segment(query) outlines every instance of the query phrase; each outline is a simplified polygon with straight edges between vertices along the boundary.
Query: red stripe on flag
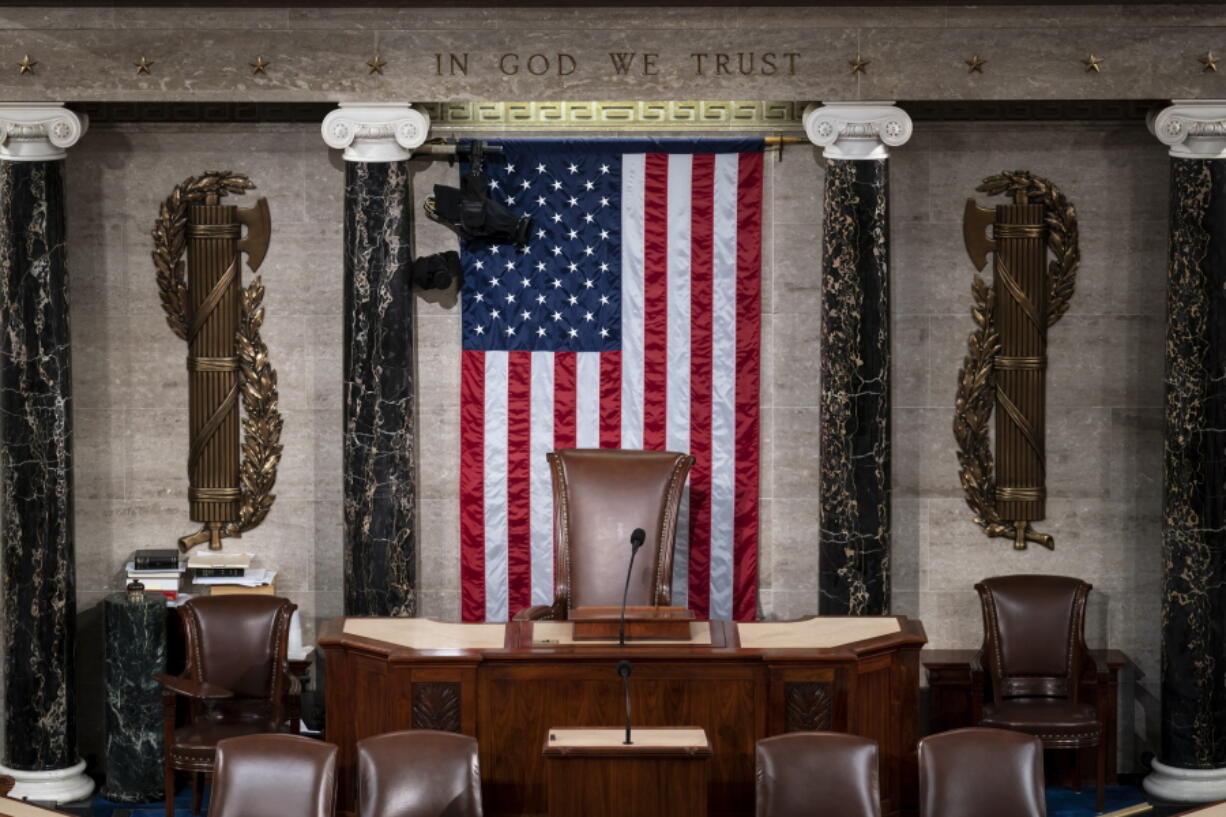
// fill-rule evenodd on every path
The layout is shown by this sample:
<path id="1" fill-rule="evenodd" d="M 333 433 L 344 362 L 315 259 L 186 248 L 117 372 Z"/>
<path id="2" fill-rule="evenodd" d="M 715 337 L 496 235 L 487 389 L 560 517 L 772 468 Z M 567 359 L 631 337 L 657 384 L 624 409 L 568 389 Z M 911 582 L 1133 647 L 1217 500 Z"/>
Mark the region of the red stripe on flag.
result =
<path id="1" fill-rule="evenodd" d="M 577 407 L 577 358 L 575 352 L 557 352 L 554 357 L 555 364 L 554 385 L 554 446 L 555 450 L 576 447 Z"/>
<path id="2" fill-rule="evenodd" d="M 512 617 L 521 609 L 531 604 L 531 390 L 532 353 L 528 351 L 510 351 L 508 355 L 507 470 L 507 513 L 508 535 L 507 543 L 508 617 Z"/>
<path id="3" fill-rule="evenodd" d="M 689 607 L 700 620 L 709 616 L 711 552 L 710 525 L 711 519 L 713 344 L 713 257 L 715 156 L 710 154 L 693 155 L 692 178 L 690 272 L 691 307 L 690 452 L 696 459 L 690 474 L 689 512 Z"/>
<path id="4" fill-rule="evenodd" d="M 600 361 L 600 448 L 619 448 L 621 444 L 621 395 L 622 383 L 621 374 L 622 356 L 619 350 L 601 352 Z"/>
<path id="5" fill-rule="evenodd" d="M 736 394 L 736 502 L 735 507 L 733 617 L 737 620 L 752 620 L 756 613 L 756 591 L 758 548 L 759 456 L 760 438 L 759 415 L 761 304 L 761 209 L 763 170 L 763 153 L 741 153 L 739 164 L 737 227 L 737 313 L 736 336 L 737 373 Z"/>
<path id="6" fill-rule="evenodd" d="M 461 372 L 460 487 L 461 565 L 461 611 L 463 621 L 484 621 L 486 612 L 485 585 L 484 479 L 484 352 L 465 350 L 462 354 Z"/>
<path id="7" fill-rule="evenodd" d="M 644 322 L 643 379 L 644 399 L 643 448 L 651 450 L 664 450 L 666 446 L 667 386 L 667 341 L 668 325 L 667 294 L 669 229 L 668 218 L 668 170 L 669 156 L 665 154 L 647 154 L 645 159 L 644 224 Z"/>

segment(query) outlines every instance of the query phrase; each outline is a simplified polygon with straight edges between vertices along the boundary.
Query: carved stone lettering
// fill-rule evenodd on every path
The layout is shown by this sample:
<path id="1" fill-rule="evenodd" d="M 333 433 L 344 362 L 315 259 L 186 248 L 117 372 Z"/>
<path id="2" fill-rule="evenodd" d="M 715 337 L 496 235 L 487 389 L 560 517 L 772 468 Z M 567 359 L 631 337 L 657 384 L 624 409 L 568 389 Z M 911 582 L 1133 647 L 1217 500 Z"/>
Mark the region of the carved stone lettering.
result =
<path id="1" fill-rule="evenodd" d="M 823 682 L 794 682 L 785 684 L 785 732 L 798 731 L 829 730 L 832 724 L 832 712 L 829 683 Z"/>
<path id="2" fill-rule="evenodd" d="M 430 729 L 442 731 L 461 732 L 460 707 L 460 684 L 449 682 L 422 682 L 412 684 L 411 697 L 412 702 L 411 725 L 413 729 Z"/>
<path id="3" fill-rule="evenodd" d="M 749 52 L 694 52 L 689 55 L 696 75 L 731 76 L 772 76 L 778 74 L 796 75 L 796 59 L 800 56 L 800 52 Z"/>

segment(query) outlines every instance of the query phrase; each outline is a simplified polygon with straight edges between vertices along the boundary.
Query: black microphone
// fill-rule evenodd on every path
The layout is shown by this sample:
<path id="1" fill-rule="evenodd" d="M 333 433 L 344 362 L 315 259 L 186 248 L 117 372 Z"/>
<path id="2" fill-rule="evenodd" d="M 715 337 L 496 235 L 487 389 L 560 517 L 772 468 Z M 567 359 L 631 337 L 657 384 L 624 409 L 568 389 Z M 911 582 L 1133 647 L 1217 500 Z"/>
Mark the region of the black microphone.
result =
<path id="1" fill-rule="evenodd" d="M 626 610 L 628 591 L 634 559 L 638 551 L 644 543 L 646 534 L 642 528 L 635 528 L 631 534 L 630 541 L 632 552 L 627 571 L 619 622 L 619 646 L 625 647 L 625 636 Z"/>
<path id="2" fill-rule="evenodd" d="M 631 662 L 623 658 L 617 666 L 617 671 L 623 680 L 625 703 L 626 718 L 625 737 L 624 745 L 632 745 L 631 732 L 631 702 L 629 680 L 632 670 Z"/>

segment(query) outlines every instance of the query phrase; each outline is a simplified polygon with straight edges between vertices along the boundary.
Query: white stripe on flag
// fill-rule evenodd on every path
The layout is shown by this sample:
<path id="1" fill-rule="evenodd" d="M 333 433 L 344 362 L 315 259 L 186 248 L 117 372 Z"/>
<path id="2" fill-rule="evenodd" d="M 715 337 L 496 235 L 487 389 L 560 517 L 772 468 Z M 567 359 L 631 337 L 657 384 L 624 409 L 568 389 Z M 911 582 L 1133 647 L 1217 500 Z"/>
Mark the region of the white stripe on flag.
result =
<path id="1" fill-rule="evenodd" d="M 715 619 L 732 619 L 734 575 L 733 556 L 736 451 L 735 440 L 737 273 L 737 225 L 739 154 L 717 154 L 715 161 L 714 194 L 713 277 L 713 334 L 710 569 L 710 618 Z"/>
<path id="2" fill-rule="evenodd" d="M 641 449 L 643 445 L 644 319 L 644 234 L 645 154 L 626 154 L 622 161 L 621 216 L 621 318 L 622 342 L 621 447 L 627 449 Z"/>
<path id="3" fill-rule="evenodd" d="M 553 543 L 551 474 L 546 455 L 554 449 L 554 352 L 531 352 L 531 429 L 530 452 L 531 510 L 530 520 L 532 604 L 551 604 L 553 598 Z"/>
<path id="4" fill-rule="evenodd" d="M 505 621 L 508 616 L 508 455 L 507 446 L 508 424 L 508 372 L 509 352 L 485 352 L 485 419 L 484 430 L 485 452 L 484 479 L 484 505 L 486 562 L 485 567 L 486 621 Z"/>
<path id="5" fill-rule="evenodd" d="M 668 219 L 667 298 L 667 388 L 666 443 L 668 450 L 688 453 L 690 448 L 690 395 L 691 288 L 690 284 L 692 229 L 692 154 L 672 154 L 668 160 L 667 215 Z M 689 535 L 689 484 L 684 489 L 678 517 L 677 547 L 674 559 L 673 605 L 686 606 L 688 601 Z"/>
<path id="6" fill-rule="evenodd" d="M 600 384 L 601 352 L 578 352 L 576 356 L 576 442 L 577 448 L 600 448 Z"/>

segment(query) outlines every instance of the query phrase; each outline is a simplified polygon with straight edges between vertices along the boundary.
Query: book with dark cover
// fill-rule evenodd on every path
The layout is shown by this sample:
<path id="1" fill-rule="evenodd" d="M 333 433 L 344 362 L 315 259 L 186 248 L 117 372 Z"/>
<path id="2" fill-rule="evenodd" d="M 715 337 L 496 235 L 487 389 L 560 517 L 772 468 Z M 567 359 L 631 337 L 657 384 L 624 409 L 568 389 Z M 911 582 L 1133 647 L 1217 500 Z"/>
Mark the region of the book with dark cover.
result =
<path id="1" fill-rule="evenodd" d="M 177 549 L 145 549 L 134 552 L 134 567 L 138 570 L 173 570 L 179 568 L 179 553 Z"/>
<path id="2" fill-rule="evenodd" d="M 192 568 L 193 576 L 200 577 L 243 577 L 245 574 L 245 569 L 236 567 L 218 567 L 214 568 Z"/>

